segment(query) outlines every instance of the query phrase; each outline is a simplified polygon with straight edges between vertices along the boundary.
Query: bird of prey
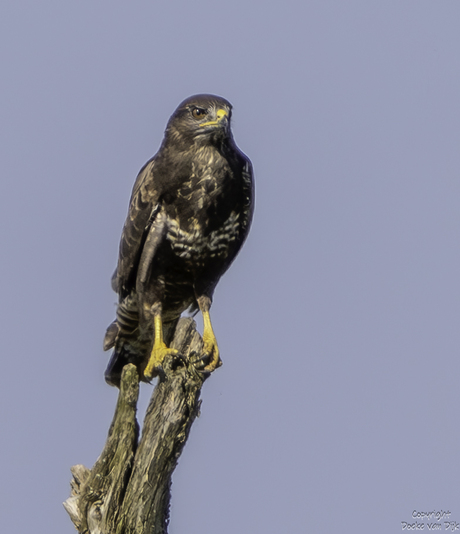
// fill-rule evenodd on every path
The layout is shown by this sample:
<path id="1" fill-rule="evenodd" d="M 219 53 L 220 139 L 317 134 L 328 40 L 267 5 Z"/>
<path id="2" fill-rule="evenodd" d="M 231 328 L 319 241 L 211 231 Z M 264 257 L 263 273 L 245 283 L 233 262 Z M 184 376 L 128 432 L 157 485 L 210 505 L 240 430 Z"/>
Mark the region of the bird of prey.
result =
<path id="1" fill-rule="evenodd" d="M 204 371 L 211 372 L 221 365 L 218 346 L 213 330 L 209 312 L 215 287 L 238 253 L 247 236 L 253 215 L 254 197 L 253 175 L 251 161 L 236 146 L 230 127 L 232 107 L 228 101 L 218 96 L 203 94 L 193 96 L 182 102 L 168 121 L 163 141 L 157 154 L 144 165 L 135 182 L 121 238 L 117 268 L 112 278 L 112 286 L 119 297 L 116 320 L 108 327 L 104 342 L 104 350 L 114 349 L 104 377 L 109 384 L 119 387 L 122 368 L 128 363 L 136 363 L 141 380 L 148 381 L 161 371 L 164 358 L 178 351 L 167 347 L 164 338 L 164 328 L 173 323 L 186 309 L 201 310 L 203 317 Z"/>

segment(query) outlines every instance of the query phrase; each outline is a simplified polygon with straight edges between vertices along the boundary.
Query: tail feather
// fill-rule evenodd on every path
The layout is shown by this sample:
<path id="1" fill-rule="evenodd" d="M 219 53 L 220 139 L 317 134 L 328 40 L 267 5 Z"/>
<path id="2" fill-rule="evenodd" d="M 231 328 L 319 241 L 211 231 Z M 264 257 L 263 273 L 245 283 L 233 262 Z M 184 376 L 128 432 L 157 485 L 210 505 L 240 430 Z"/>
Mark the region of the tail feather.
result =
<path id="1" fill-rule="evenodd" d="M 104 375 L 107 383 L 112 386 L 119 388 L 120 386 L 122 372 L 125 365 L 132 363 L 139 367 L 140 362 L 138 356 L 137 358 L 132 354 L 125 349 L 125 347 L 115 348 L 112 354 L 107 367 Z"/>
<path id="2" fill-rule="evenodd" d="M 105 374 L 105 379 L 108 384 L 120 388 L 122 370 L 125 365 L 132 363 L 137 366 L 140 380 L 148 381 L 143 377 L 143 370 L 147 362 L 154 341 L 153 336 L 142 339 L 133 334 L 138 332 L 137 328 L 131 331 L 125 330 L 124 325 L 120 323 L 120 317 L 111 323 L 107 329 L 104 341 L 104 350 L 114 349 L 110 358 Z M 169 346 L 172 340 L 179 316 L 163 323 L 163 334 L 165 343 Z"/>
<path id="3" fill-rule="evenodd" d="M 104 375 L 106 382 L 110 385 L 118 388 L 120 387 L 121 375 L 123 368 L 125 364 L 125 358 L 121 354 L 114 350 L 112 354 L 107 367 Z"/>
<path id="4" fill-rule="evenodd" d="M 109 350 L 115 346 L 116 340 L 120 330 L 118 325 L 117 320 L 114 320 L 107 328 L 103 343 L 103 350 L 105 351 Z"/>

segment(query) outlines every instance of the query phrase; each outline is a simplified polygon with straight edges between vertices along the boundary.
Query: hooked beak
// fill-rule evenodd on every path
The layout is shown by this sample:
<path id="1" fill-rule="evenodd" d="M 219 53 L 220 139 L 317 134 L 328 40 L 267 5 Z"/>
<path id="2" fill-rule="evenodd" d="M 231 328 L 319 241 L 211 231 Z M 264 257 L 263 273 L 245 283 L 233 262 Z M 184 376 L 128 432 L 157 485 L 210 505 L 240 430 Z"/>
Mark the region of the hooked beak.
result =
<path id="1" fill-rule="evenodd" d="M 213 126 L 221 125 L 220 124 L 224 118 L 228 117 L 228 115 L 227 111 L 223 109 L 219 109 L 216 114 L 216 120 L 212 121 L 210 121 L 200 124 L 200 127 Z"/>

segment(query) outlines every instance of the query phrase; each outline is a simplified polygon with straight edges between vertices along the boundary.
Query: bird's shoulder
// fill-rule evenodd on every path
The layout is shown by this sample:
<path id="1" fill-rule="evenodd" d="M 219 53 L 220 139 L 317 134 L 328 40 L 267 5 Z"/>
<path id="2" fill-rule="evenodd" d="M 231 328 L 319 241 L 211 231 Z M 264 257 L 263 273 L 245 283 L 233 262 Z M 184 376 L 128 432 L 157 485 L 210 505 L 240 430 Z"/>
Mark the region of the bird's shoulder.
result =
<path id="1" fill-rule="evenodd" d="M 155 156 L 148 160 L 141 169 L 138 174 L 133 187 L 130 202 L 130 206 L 134 205 L 138 207 L 146 206 L 154 201 L 156 201 L 158 186 L 155 179 L 155 171 L 157 156 Z"/>

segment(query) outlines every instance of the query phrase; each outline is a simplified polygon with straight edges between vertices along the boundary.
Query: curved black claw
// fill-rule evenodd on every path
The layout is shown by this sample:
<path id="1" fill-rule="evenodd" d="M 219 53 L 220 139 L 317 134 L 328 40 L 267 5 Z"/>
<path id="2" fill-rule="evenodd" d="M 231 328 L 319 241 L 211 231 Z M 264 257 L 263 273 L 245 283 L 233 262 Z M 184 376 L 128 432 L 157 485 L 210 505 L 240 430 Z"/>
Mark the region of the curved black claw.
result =
<path id="1" fill-rule="evenodd" d="M 189 356 L 189 360 L 195 367 L 198 372 L 206 374 L 210 374 L 214 370 L 222 365 L 222 361 L 220 357 L 217 363 L 213 369 L 209 369 L 209 365 L 213 360 L 213 355 L 206 353 L 199 353 L 195 351 L 192 351 Z"/>

